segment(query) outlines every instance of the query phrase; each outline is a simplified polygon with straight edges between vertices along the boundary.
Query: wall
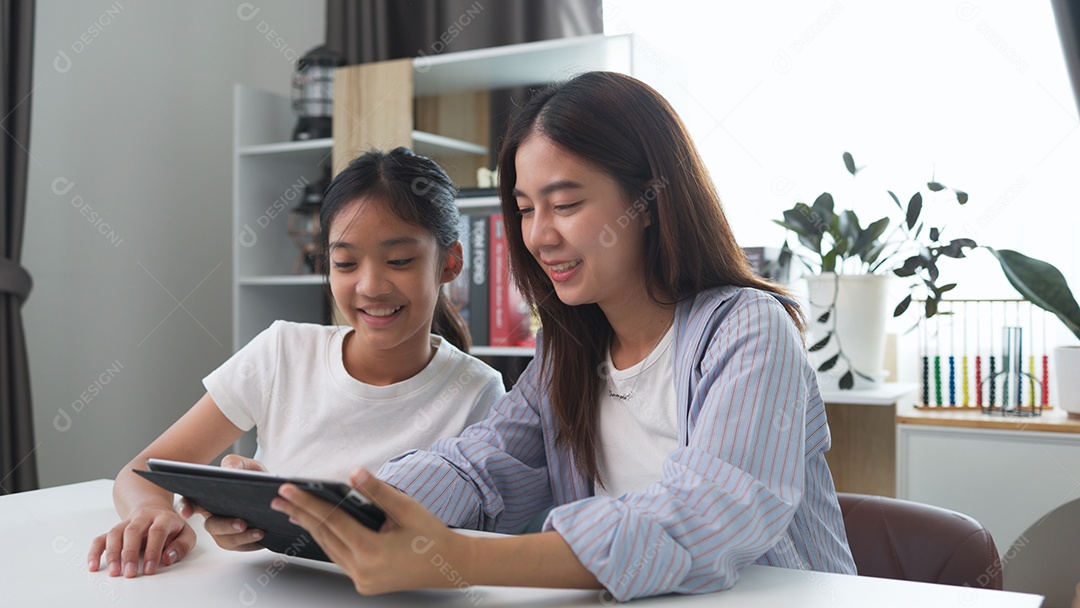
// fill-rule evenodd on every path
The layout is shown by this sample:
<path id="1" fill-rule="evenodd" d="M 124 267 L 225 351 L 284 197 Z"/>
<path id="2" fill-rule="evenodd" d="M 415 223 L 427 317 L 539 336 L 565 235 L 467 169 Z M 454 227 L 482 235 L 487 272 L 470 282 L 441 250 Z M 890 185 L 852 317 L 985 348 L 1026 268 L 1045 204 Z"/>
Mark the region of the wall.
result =
<path id="1" fill-rule="evenodd" d="M 187 410 L 202 394 L 201 378 L 231 355 L 231 206 L 232 86 L 237 82 L 286 93 L 296 58 L 324 40 L 325 2 L 195 0 L 175 3 L 144 0 L 38 0 L 30 176 L 24 262 L 36 284 L 24 309 L 32 375 L 38 464 L 43 487 L 114 475 L 130 458 Z"/>

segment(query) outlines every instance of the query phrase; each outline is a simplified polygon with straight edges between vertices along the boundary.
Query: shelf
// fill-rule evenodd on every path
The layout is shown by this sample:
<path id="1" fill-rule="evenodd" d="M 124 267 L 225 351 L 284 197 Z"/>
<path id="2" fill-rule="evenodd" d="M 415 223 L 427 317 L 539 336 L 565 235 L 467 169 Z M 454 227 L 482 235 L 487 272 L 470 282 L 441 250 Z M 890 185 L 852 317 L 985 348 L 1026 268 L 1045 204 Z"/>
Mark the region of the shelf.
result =
<path id="1" fill-rule="evenodd" d="M 488 154 L 489 149 L 485 146 L 466 141 L 421 131 L 412 131 L 413 147 L 416 152 L 425 156 L 449 156 L 463 154 Z M 314 140 L 290 141 L 246 146 L 238 149 L 238 154 L 243 157 L 257 156 L 264 157 L 279 155 L 291 155 L 304 152 L 324 152 L 328 154 L 332 151 L 333 141 L 332 137 Z"/>
<path id="2" fill-rule="evenodd" d="M 485 196 L 481 197 L 470 197 L 458 198 L 456 201 L 460 211 L 465 212 L 474 210 L 493 211 L 498 211 L 500 207 L 500 200 L 498 196 Z"/>
<path id="3" fill-rule="evenodd" d="M 421 55 L 413 60 L 415 94 L 419 96 L 530 85 L 549 82 L 590 70 L 607 70 L 630 73 L 632 35 L 607 36 L 599 34 L 458 52 L 442 55 Z"/>
<path id="4" fill-rule="evenodd" d="M 508 356 L 531 357 L 535 354 L 535 347 L 506 347 L 484 346 L 473 346 L 468 353 L 474 356 Z"/>
<path id="5" fill-rule="evenodd" d="M 321 139 L 282 142 L 266 144 L 245 146 L 238 149 L 238 154 L 242 156 L 290 154 L 295 152 L 316 150 L 329 152 L 332 148 L 333 144 L 333 138 L 325 138 Z"/>
<path id="6" fill-rule="evenodd" d="M 238 278 L 237 283 L 242 286 L 278 286 L 301 285 L 324 285 L 324 277 L 321 275 L 273 275 L 271 276 L 262 276 L 244 277 Z"/>
<path id="7" fill-rule="evenodd" d="M 412 135 L 414 151 L 424 156 L 449 156 L 463 154 L 488 154 L 488 148 L 475 143 L 425 132 L 413 130 Z"/>

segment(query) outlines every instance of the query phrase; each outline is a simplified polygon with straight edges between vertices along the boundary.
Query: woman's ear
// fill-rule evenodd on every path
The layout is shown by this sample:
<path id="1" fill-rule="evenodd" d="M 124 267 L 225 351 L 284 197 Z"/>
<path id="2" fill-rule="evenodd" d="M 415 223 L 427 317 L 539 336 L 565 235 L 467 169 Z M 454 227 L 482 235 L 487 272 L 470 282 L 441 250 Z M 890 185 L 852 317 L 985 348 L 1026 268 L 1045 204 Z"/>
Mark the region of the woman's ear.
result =
<path id="1" fill-rule="evenodd" d="M 448 283 L 456 279 L 463 269 L 463 250 L 460 242 L 456 242 L 449 247 L 445 256 L 440 278 L 440 283 Z"/>

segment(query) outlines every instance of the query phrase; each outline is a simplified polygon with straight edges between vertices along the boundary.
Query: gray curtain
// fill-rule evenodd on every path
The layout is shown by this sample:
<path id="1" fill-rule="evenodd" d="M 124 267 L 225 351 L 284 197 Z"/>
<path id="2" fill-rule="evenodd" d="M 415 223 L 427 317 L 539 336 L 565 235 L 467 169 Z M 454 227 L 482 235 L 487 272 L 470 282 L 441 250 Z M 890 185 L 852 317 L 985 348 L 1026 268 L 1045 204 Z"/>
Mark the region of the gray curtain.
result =
<path id="1" fill-rule="evenodd" d="M 1051 0 L 1052 5 L 1058 30 L 1062 45 L 1068 71 L 1077 103 L 1080 104 L 1080 0 Z"/>
<path id="2" fill-rule="evenodd" d="M 328 0 L 326 45 L 344 55 L 347 64 L 353 64 L 437 54 L 602 32 L 601 0 Z"/>
<path id="3" fill-rule="evenodd" d="M 30 276 L 20 263 L 26 204 L 34 22 L 35 3 L 31 0 L 0 0 L 0 133 L 0 265 L 0 494 L 36 489 L 38 485 L 36 465 L 28 363 L 20 309 L 29 294 L 32 284 Z"/>

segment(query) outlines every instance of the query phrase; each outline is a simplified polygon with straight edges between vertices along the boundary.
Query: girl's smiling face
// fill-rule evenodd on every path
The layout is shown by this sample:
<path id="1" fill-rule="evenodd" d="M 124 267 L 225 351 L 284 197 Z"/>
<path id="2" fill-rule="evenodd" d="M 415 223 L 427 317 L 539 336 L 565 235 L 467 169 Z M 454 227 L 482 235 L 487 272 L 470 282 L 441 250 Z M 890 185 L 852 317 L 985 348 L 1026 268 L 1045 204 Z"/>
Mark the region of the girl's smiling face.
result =
<path id="1" fill-rule="evenodd" d="M 342 315 L 356 331 L 354 343 L 368 351 L 382 351 L 379 356 L 425 353 L 425 364 L 430 355 L 430 337 L 432 319 L 441 284 L 452 280 L 457 274 L 452 256 L 441 251 L 433 235 L 422 227 L 405 222 L 391 211 L 385 203 L 368 196 L 348 203 L 334 216 L 329 229 L 329 282 L 334 299 Z"/>
<path id="2" fill-rule="evenodd" d="M 645 291 L 643 261 L 644 231 L 649 222 L 646 206 L 632 202 L 612 177 L 562 149 L 541 133 L 534 133 L 521 144 L 515 158 L 517 177 L 514 192 L 519 211 L 524 244 L 549 277 L 560 300 L 567 305 L 597 304 L 609 314 L 631 299 L 641 296 Z"/>

